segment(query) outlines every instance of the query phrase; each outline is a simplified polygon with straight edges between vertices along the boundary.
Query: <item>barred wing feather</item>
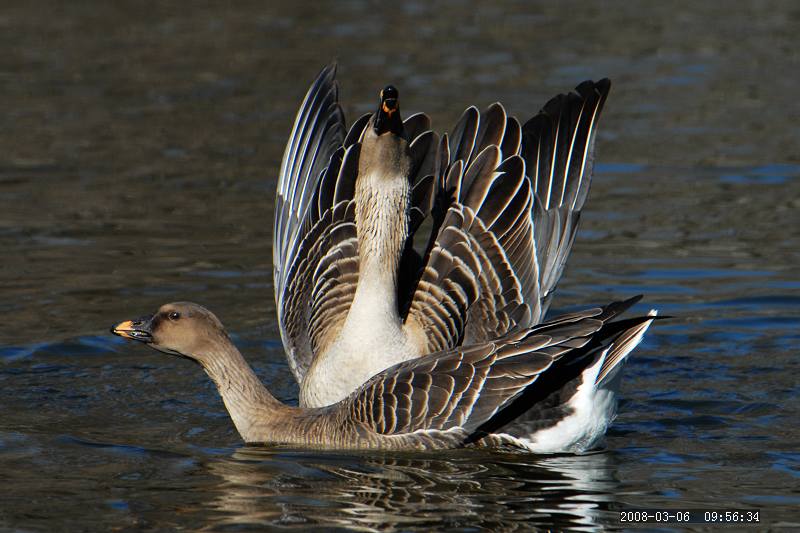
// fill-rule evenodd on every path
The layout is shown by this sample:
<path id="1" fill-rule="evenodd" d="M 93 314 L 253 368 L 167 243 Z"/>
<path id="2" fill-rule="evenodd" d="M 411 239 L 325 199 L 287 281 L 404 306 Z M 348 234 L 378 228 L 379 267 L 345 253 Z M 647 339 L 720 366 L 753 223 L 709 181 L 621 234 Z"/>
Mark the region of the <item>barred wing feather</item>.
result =
<path id="1" fill-rule="evenodd" d="M 640 296 L 626 301 L 558 317 L 549 322 L 512 333 L 494 341 L 438 352 L 396 365 L 374 377 L 346 400 L 343 405 L 350 419 L 381 435 L 408 435 L 416 432 L 460 430 L 463 438 L 479 438 L 504 426 L 515 419 L 532 405 L 514 406 L 517 399 L 537 388 L 556 391 L 564 382 L 540 382 L 560 365 L 579 363 L 581 371 L 593 359 L 600 356 L 618 338 L 627 339 L 626 333 L 638 330 L 653 317 L 647 316 L 615 322 L 611 321 L 638 301 Z"/>
<path id="2" fill-rule="evenodd" d="M 481 113 L 473 106 L 467 109 L 450 135 L 441 139 L 438 159 L 432 163 L 435 179 L 429 182 L 430 210 L 435 228 L 405 317 L 407 328 L 426 341 L 426 352 L 451 349 L 459 345 L 486 342 L 514 330 L 541 322 L 572 246 L 580 213 L 590 185 L 596 123 L 611 85 L 608 80 L 581 83 L 573 93 L 557 96 L 523 127 L 498 104 L 493 104 Z"/>

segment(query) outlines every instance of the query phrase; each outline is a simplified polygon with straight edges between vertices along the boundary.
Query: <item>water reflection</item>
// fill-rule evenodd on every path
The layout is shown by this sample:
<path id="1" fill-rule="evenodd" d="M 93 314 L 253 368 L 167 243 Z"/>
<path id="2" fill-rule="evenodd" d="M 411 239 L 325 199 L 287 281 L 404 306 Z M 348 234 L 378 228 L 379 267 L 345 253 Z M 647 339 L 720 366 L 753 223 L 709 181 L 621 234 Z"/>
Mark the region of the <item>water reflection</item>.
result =
<path id="1" fill-rule="evenodd" d="M 612 453 L 598 453 L 580 456 L 551 456 L 533 462 L 529 456 L 458 451 L 436 456 L 365 454 L 350 455 L 243 447 L 229 457 L 208 463 L 209 471 L 223 479 L 211 508 L 224 514 L 220 524 L 243 527 L 330 524 L 367 531 L 375 531 L 398 528 L 467 527 L 494 530 L 527 530 L 534 526 L 596 530 L 612 522 L 616 515 L 608 510 L 619 484 L 614 475 L 615 467 Z"/>

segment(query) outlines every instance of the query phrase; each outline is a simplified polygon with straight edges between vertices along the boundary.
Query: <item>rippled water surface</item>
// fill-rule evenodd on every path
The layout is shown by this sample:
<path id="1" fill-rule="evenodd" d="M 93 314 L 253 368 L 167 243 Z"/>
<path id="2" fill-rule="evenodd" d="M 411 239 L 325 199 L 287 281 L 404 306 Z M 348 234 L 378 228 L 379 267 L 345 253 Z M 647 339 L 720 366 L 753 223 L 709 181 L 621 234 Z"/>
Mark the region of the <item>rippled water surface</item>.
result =
<path id="1" fill-rule="evenodd" d="M 376 4 L 239 3 L 236 7 L 150 4 L 8 2 L 0 10 L 0 251 L 0 530 L 337 528 L 371 530 L 620 528 L 620 508 L 761 508 L 761 526 L 800 528 L 800 379 L 800 165 L 796 94 L 800 81 L 797 37 L 800 9 L 788 2 L 615 4 L 599 6 L 548 3 L 410 2 L 383 8 Z M 625 368 L 619 417 L 608 435 L 607 450 L 588 455 L 543 457 L 467 452 L 422 455 L 329 453 L 243 447 L 213 386 L 197 366 L 109 336 L 111 323 L 152 311 L 165 301 L 196 300 L 215 310 L 265 382 L 281 399 L 294 400 L 297 390 L 282 354 L 271 283 L 271 225 L 277 169 L 293 115 L 309 81 L 330 58 L 338 56 L 343 97 L 350 118 L 372 108 L 378 89 L 390 81 L 401 89 L 405 111 L 426 110 L 440 129 L 448 129 L 465 106 L 501 100 L 515 115 L 532 115 L 547 99 L 587 78 L 611 77 L 614 82 L 597 141 L 599 164 L 573 255 L 553 305 L 571 310 L 643 292 L 642 312 L 653 306 L 676 318 L 656 324 Z"/>

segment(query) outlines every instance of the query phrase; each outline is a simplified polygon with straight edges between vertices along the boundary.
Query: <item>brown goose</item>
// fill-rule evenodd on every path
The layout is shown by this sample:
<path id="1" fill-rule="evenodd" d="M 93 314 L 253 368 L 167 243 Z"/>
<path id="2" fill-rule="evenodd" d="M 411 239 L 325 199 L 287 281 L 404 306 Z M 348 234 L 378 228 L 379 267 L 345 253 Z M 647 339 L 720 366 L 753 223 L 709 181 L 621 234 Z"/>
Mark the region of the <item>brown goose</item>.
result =
<path id="1" fill-rule="evenodd" d="M 470 106 L 451 133 L 440 136 L 430 130 L 430 121 L 423 113 L 401 120 L 398 91 L 390 86 L 382 91 L 377 112 L 360 117 L 347 132 L 332 65 L 323 70 L 306 95 L 287 145 L 279 178 L 273 248 L 275 293 L 280 329 L 289 364 L 300 386 L 300 405 L 321 406 L 338 402 L 377 373 L 393 365 L 428 354 L 486 342 L 541 323 L 567 259 L 590 185 L 596 125 L 611 84 L 608 80 L 582 82 L 574 92 L 555 97 L 532 119 L 522 124 L 496 103 L 481 112 Z"/>
<path id="2" fill-rule="evenodd" d="M 434 449 L 480 446 L 502 447 L 535 452 L 583 451 L 597 445 L 614 415 L 614 379 L 627 355 L 639 342 L 654 316 L 612 321 L 638 299 L 634 299 L 559 317 L 540 325 L 513 333 L 491 342 L 451 349 L 400 363 L 372 377 L 346 398 L 330 406 L 318 408 L 289 407 L 275 399 L 262 384 L 228 336 L 219 320 L 209 311 L 194 303 L 175 303 L 162 306 L 153 316 L 118 323 L 111 331 L 117 335 L 142 342 L 163 352 L 188 358 L 200 364 L 215 383 L 241 437 L 248 443 L 267 443 L 345 449 Z"/>

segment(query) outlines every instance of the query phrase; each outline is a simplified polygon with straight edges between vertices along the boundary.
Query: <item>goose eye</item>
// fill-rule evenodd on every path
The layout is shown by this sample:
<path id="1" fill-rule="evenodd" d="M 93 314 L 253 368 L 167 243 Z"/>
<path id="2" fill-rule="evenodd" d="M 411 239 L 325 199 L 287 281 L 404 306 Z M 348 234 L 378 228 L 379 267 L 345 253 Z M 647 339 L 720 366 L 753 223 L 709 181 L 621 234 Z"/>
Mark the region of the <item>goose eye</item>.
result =
<path id="1" fill-rule="evenodd" d="M 181 315 L 180 314 L 180 313 L 176 311 L 173 311 L 168 314 L 168 318 L 173 321 L 175 321 L 179 319 Z"/>

